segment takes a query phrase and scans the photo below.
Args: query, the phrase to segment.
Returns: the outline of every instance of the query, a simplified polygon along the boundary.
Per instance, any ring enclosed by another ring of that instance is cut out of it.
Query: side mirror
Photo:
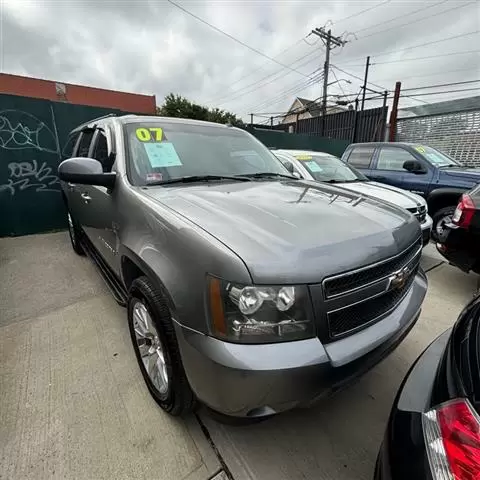
[[[116,173],[104,173],[101,163],[95,159],[80,157],[75,157],[63,161],[58,168],[58,175],[61,180],[77,184],[94,185],[103,186],[110,189],[114,186],[116,178]]]
[[[294,166],[290,161],[286,160],[282,162],[286,169],[293,175],[295,172]]]
[[[421,163],[416,160],[412,160],[410,161],[405,161],[403,164],[403,169],[415,174],[421,174],[426,173],[426,171],[422,165]]]

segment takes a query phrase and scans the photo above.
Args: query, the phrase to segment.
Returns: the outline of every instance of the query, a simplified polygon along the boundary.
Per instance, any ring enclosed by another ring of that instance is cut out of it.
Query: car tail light
[[[471,198],[468,194],[463,194],[460,201],[457,206],[452,218],[452,222],[462,228],[468,228],[475,212],[475,206]]]
[[[467,399],[458,399],[445,403],[425,413],[422,418],[424,436],[428,457],[434,480],[480,480],[480,418]]]

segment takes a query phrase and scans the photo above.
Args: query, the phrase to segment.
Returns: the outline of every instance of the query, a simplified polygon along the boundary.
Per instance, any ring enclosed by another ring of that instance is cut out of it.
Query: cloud
[[[182,7],[272,58],[290,47],[275,59],[303,73],[293,72],[257,54],[208,27],[165,1],[54,1],[1,0],[3,4],[2,27],[2,63],[4,72],[156,95],[159,105],[168,92],[178,93],[198,102],[227,109],[244,117],[251,112],[281,112],[287,110],[296,95],[315,99],[322,93],[322,82],[310,80],[315,72],[323,68],[324,50],[318,38],[311,36],[306,41],[299,41],[314,28],[328,24],[334,34],[349,39],[345,47],[332,52],[331,63],[362,79],[365,56],[371,55],[370,82],[392,90],[399,79],[405,88],[453,82],[480,78],[480,53],[474,53],[407,61],[407,59],[478,49],[480,34],[476,34],[416,48],[410,47],[473,31],[480,31],[480,4],[474,1],[412,2],[378,2],[376,7],[364,13],[355,14],[376,5],[369,1],[238,1],[234,0],[200,1],[177,0]],[[355,93],[362,81],[336,70],[336,77],[352,80],[351,86],[343,82],[329,87],[329,94]],[[430,102],[470,95],[464,93],[419,98]],[[419,101],[404,98],[400,106],[418,105]],[[374,101],[367,106],[378,106]],[[329,81],[336,81],[332,74]]]

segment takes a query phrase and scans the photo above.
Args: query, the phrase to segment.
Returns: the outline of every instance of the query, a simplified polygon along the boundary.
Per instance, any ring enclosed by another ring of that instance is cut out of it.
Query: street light
[[[349,80],[345,79],[342,78],[342,79],[337,80],[333,82],[327,84],[327,86],[328,86],[338,83],[342,81],[344,81],[349,84],[353,83]]]

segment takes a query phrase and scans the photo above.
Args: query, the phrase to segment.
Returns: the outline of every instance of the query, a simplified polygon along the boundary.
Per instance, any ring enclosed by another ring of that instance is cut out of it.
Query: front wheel
[[[432,238],[436,241],[441,241],[444,237],[446,230],[445,228],[446,224],[451,222],[455,210],[455,206],[450,206],[441,209],[436,212],[432,217],[433,224],[432,225]]]
[[[192,411],[195,405],[195,399],[185,374],[170,312],[163,297],[152,284],[147,277],[138,277],[132,284],[129,295],[128,306],[128,320],[132,341],[139,366],[150,393],[163,410],[174,416],[180,416]]]

